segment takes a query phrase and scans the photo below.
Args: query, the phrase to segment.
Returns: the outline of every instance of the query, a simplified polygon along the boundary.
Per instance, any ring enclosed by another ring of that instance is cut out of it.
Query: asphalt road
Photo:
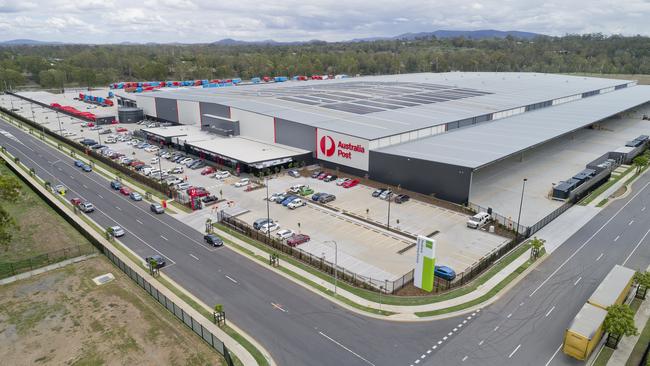
[[[144,202],[134,202],[110,189],[108,181],[96,173],[85,173],[74,167],[72,159],[3,120],[0,129],[12,133],[19,141],[0,135],[0,143],[27,165],[35,168],[38,175],[54,184],[65,184],[70,190],[68,197],[82,197],[94,203],[98,210],[89,215],[102,226],[121,225],[128,233],[120,240],[143,258],[157,252],[169,260],[164,272],[207,304],[223,303],[229,319],[253,336],[270,351],[278,365],[457,365],[578,365],[558,351],[564,330],[591,293],[613,265],[623,263],[632,268],[645,268],[650,261],[648,248],[650,221],[645,209],[650,197],[650,176],[645,175],[635,185],[634,194],[607,207],[572,237],[541,265],[498,302],[475,315],[421,323],[399,323],[368,318],[341,308],[226,248],[210,248],[202,243],[202,234],[167,215],[153,215]]]

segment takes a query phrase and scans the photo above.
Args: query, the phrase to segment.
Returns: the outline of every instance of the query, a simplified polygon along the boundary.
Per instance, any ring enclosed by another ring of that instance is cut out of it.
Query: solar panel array
[[[255,91],[242,89],[235,91],[239,94],[260,97],[272,97],[287,101],[352,113],[360,115],[442,102],[492,94],[488,92],[467,88],[460,88],[446,85],[410,82],[358,82],[338,83],[282,87],[261,91]]]

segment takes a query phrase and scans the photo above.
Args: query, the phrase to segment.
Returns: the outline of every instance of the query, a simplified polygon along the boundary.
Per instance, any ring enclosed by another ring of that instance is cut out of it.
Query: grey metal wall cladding
[[[203,116],[201,125],[201,129],[204,130],[226,136],[232,135],[233,136],[238,136],[240,133],[239,122],[232,122],[211,117]]]
[[[201,115],[201,121],[203,122],[204,118],[203,115],[208,114],[226,118],[230,118],[230,110],[228,106],[220,105],[220,104],[200,102],[199,106]]]
[[[282,144],[303,149],[314,152],[316,151],[316,131],[315,127],[297,123],[282,119],[276,118],[275,123],[275,132],[276,142]]]
[[[369,160],[370,179],[393,185],[400,184],[403,188],[428,195],[434,194],[438,198],[461,204],[468,202],[470,189],[472,169],[465,167],[394,155],[374,151],[370,151]]]
[[[179,123],[178,118],[178,108],[176,99],[169,99],[157,97],[155,99],[157,118],[160,119],[171,122]]]

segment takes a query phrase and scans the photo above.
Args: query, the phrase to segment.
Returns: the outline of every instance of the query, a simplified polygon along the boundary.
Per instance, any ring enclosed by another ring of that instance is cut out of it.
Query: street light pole
[[[337,282],[338,262],[338,257],[337,252],[338,254],[337,242],[333,240],[329,240],[324,242],[326,243],[330,242],[334,244],[335,252],[335,259],[334,278],[334,291],[336,295],[337,293]]]
[[[527,181],[527,177],[523,179],[522,191],[521,195],[519,211],[518,215],[517,226],[516,237],[518,240],[519,236],[520,224],[522,208],[523,204],[524,193],[525,187]]]
[[[265,177],[266,195],[267,220],[267,224],[269,227],[269,229],[267,231],[267,235],[270,241],[270,216],[269,197],[269,192],[268,181],[268,177]]]
[[[387,195],[388,206],[387,221],[387,229],[390,230],[390,213],[391,201],[392,195]]]
[[[56,111],[56,114],[59,126],[59,134],[62,135],[62,127],[59,113],[60,112]]]

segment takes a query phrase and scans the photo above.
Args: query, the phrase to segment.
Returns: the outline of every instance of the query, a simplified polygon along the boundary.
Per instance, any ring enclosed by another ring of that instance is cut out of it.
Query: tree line
[[[615,35],[587,34],[558,37],[540,37],[530,40],[512,38],[475,40],[461,37],[449,39],[426,38],[411,40],[383,40],[367,42],[345,42],[337,43],[315,42],[291,45],[267,45],[257,44],[235,45],[200,44],[92,45],[71,45],[15,46],[0,48],[0,88],[36,83],[45,88],[54,88],[66,85],[96,86],[118,81],[175,80],[227,78],[239,77],[245,79],[257,76],[282,76],[325,74],[370,75],[424,72],[473,71],[499,71],[565,73],[650,74],[650,38],[639,36],[627,37]]]

